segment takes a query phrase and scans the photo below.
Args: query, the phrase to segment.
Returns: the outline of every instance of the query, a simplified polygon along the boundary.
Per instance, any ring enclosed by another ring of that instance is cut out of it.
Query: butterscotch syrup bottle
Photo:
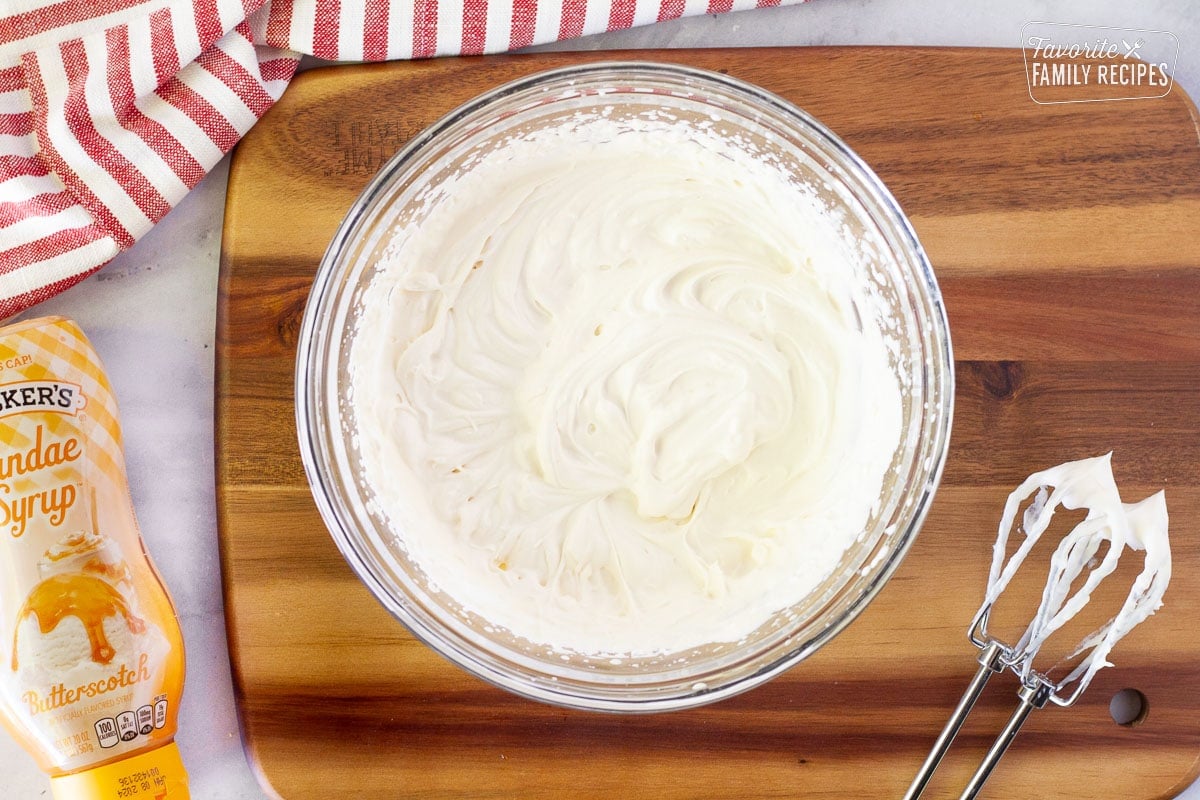
[[[53,795],[61,800],[183,800],[189,797],[187,779],[174,738],[184,676],[184,647],[172,603],[143,546],[129,496],[116,403],[102,365],[84,334],[71,320],[45,317],[0,329],[0,654],[0,720],[49,775]]]

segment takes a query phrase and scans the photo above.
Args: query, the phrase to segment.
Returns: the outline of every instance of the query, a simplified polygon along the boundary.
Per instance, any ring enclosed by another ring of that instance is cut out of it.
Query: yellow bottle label
[[[189,800],[190,796],[186,775],[177,747],[173,743],[152,751],[132,756],[121,761],[53,779],[51,784],[54,800]]]
[[[0,654],[0,718],[49,773],[68,773],[169,743],[174,736],[176,712],[183,685],[183,645],[170,600],[143,549],[129,497],[116,402],[99,359],[83,333],[70,321],[52,317],[0,329]]]

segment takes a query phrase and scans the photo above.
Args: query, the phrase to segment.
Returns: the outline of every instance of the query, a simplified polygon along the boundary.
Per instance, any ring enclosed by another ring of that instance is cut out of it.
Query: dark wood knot
[[[1010,361],[982,362],[978,368],[979,377],[983,388],[987,395],[999,400],[1011,400],[1017,393],[1021,386],[1023,379],[1023,369],[1020,362]]]

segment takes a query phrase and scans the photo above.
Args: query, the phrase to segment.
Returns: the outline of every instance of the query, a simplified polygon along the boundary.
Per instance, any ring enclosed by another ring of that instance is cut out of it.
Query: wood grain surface
[[[1112,449],[1117,478],[1128,500],[1166,488],[1176,566],[1165,609],[1123,641],[1078,707],[1036,712],[984,792],[990,798],[1171,798],[1196,776],[1200,746],[1200,161],[1195,108],[1178,87],[1163,99],[1042,106],[1029,100],[1020,50],[819,49],[639,51],[619,57],[689,63],[747,79],[798,103],[837,132],[878,172],[910,216],[937,272],[950,317],[958,382],[953,436],[944,479],[924,529],[898,573],[857,622],[814,657],[767,685],[710,707],[663,715],[627,717],[570,712],[510,696],[458,670],[409,637],[356,579],[327,535],[302,474],[293,419],[293,367],[299,324],[314,270],[341,217],[380,164],[421,128],[473,95],[519,75],[614,54],[548,54],[332,68],[303,74],[238,147],[231,169],[221,265],[217,361],[217,478],[224,589],[236,691],[249,755],[268,790],[283,798],[896,798],[904,791],[975,667],[965,628],[981,598],[997,521],[1005,495],[1033,470]],[[954,798],[1014,704],[1014,683],[1005,676],[994,680],[926,796]],[[1149,713],[1139,725],[1120,726],[1109,717],[1109,699],[1125,686],[1145,693]]]

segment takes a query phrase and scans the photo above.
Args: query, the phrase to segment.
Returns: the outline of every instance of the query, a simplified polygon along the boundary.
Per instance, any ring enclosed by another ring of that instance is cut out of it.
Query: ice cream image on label
[[[71,533],[45,552],[37,567],[42,577],[18,611],[12,651],[12,671],[20,673],[23,683],[51,685],[65,676],[115,681],[116,688],[127,687],[150,678],[148,663],[155,662],[169,648],[161,632],[136,612],[136,592],[128,565],[115,542],[94,528],[96,512],[95,492],[91,490],[88,516],[92,529]],[[32,711],[46,711],[71,701],[69,692],[50,691],[44,698],[28,691],[25,698]]]

